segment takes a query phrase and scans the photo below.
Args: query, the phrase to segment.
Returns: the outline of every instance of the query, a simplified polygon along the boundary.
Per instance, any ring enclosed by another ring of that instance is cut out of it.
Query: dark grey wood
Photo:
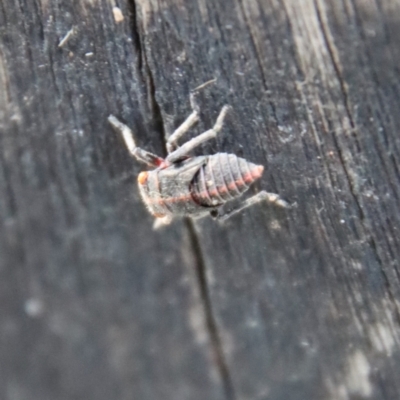
[[[0,399],[103,399],[356,400],[364,398],[394,400],[400,398],[400,274],[399,150],[400,146],[400,5],[398,1],[320,0],[118,1],[124,20],[115,20],[111,1],[1,0],[0,13]],[[211,126],[224,103],[234,108],[218,138],[199,149],[198,153],[231,152],[267,167],[262,180],[253,188],[276,192],[297,207],[286,211],[261,203],[234,216],[222,226],[213,220],[178,221],[161,231],[152,231],[152,218],[141,203],[135,181],[141,166],[129,157],[123,143],[105,121],[111,112],[131,126],[141,147],[165,156],[165,136],[189,114],[188,91],[213,77],[218,81],[199,95],[203,119],[191,136]]]

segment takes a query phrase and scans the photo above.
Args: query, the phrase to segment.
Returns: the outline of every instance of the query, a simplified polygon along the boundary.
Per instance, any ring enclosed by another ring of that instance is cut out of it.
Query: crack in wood
[[[215,317],[213,313],[209,289],[207,282],[206,272],[206,268],[198,236],[195,229],[193,221],[189,219],[186,219],[186,225],[196,262],[196,266],[195,267],[199,290],[205,317],[207,329],[209,336],[214,357],[223,384],[225,395],[227,400],[236,400],[230,371],[224,355],[221,338]]]
[[[146,85],[150,101],[151,101],[151,108],[153,115],[153,120],[156,130],[160,136],[161,140],[163,144],[164,156],[166,155],[166,131],[160,106],[157,100],[154,80],[152,71],[148,62],[146,52],[146,47],[143,36],[139,28],[136,3],[135,0],[128,0],[128,5],[132,15],[131,21],[132,36],[139,55],[139,70],[142,74],[142,78]]]

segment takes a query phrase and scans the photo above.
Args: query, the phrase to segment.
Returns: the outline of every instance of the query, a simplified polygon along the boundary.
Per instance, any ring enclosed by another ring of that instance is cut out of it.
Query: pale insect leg
[[[108,118],[109,123],[118,131],[122,134],[123,138],[128,149],[131,155],[140,161],[145,163],[151,166],[156,167],[160,165],[163,161],[163,159],[136,146],[133,137],[133,133],[131,129],[120,121],[114,116],[110,115]]]
[[[173,152],[178,146],[176,142],[182,136],[193,126],[199,121],[199,115],[198,111],[194,110],[180,126],[168,137],[166,145],[167,149],[167,151],[169,154]]]
[[[200,109],[195,97],[199,90],[203,89],[210,84],[215,82],[217,79],[213,79],[197,87],[191,91],[190,96],[190,104],[193,111],[186,119],[167,139],[166,147],[169,154],[173,152],[178,146],[177,141],[187,132],[199,121],[199,117]]]
[[[213,128],[209,130],[190,140],[174,151],[167,156],[166,160],[171,163],[173,163],[178,160],[187,155],[191,151],[204,142],[216,137],[217,133],[221,130],[223,126],[223,122],[226,115],[230,108],[230,106],[225,105],[222,109]]]
[[[278,194],[266,192],[267,191],[262,191],[245,200],[236,208],[227,212],[227,213],[220,215],[216,215],[215,218],[223,222],[232,216],[236,214],[244,209],[254,205],[262,201],[265,201],[272,204],[285,208],[290,208],[294,205],[291,205],[281,198]]]
[[[157,230],[162,228],[168,225],[172,222],[173,219],[172,216],[167,215],[167,216],[162,217],[160,218],[156,218],[154,221],[153,226],[153,230]]]

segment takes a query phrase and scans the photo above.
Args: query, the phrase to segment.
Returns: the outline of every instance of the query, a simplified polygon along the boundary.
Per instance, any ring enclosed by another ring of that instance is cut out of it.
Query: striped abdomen
[[[194,200],[199,204],[205,206],[215,207],[220,205],[239,196],[246,191],[253,182],[262,176],[264,167],[249,162],[232,154],[218,153],[208,157],[207,163],[202,166],[193,178],[191,185],[191,192]]]

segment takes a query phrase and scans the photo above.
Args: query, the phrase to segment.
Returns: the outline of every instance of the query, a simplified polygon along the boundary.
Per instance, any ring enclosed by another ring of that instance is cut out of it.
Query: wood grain
[[[236,0],[226,1],[100,0],[64,2],[60,0],[1,0],[0,13],[0,399],[103,399],[356,400],[360,399],[393,400],[400,398],[400,270],[400,174],[399,170],[400,130],[400,3],[395,0]],[[152,231],[152,219],[141,203],[135,181],[142,167],[129,157],[122,141],[105,121],[112,113],[133,128],[137,144],[157,154],[165,155],[165,137],[190,113],[189,90],[214,77],[217,82],[200,93],[201,122],[188,137],[210,128],[224,103],[234,108],[217,140],[204,145],[197,153],[231,152],[266,167],[262,180],[253,188],[275,192],[297,207],[286,211],[261,203],[231,218],[222,226],[208,218],[196,221],[178,220],[162,231]]]

